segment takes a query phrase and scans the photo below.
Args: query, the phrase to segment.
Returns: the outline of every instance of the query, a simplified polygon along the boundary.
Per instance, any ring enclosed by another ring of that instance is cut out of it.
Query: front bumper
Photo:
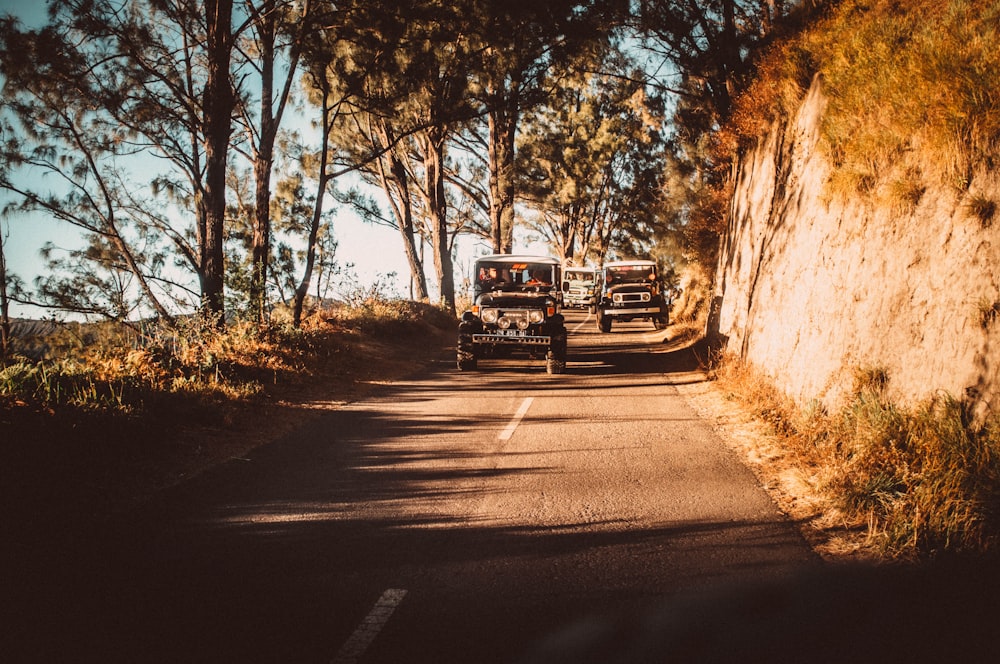
[[[637,307],[615,306],[603,307],[603,314],[606,316],[626,316],[649,315],[660,315],[662,312],[660,307]]]
[[[483,347],[494,346],[508,346],[538,348],[546,348],[555,352],[564,352],[566,345],[566,333],[563,316],[557,312],[543,324],[530,326],[526,329],[502,329],[492,325],[484,325],[472,312],[466,312],[459,326],[458,335],[459,348],[471,353],[475,347],[477,353],[489,350]]]
[[[520,334],[512,331],[507,333],[490,333],[472,334],[472,340],[473,344],[505,344],[529,346],[547,346],[551,344],[552,340],[552,336],[542,335]]]

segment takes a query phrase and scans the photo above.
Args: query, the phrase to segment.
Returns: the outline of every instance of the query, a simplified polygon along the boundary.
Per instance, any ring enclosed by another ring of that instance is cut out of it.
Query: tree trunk
[[[410,179],[405,162],[400,158],[393,135],[392,129],[383,118],[372,123],[371,136],[377,135],[387,153],[378,162],[378,172],[381,184],[390,205],[404,244],[404,250],[411,273],[411,284],[416,286],[416,293],[410,295],[421,301],[429,301],[429,294],[422,256],[418,249],[417,236],[413,219],[413,209],[410,187]],[[389,165],[388,173],[385,168],[385,159]]]
[[[222,327],[225,323],[224,280],[224,225],[226,202],[226,172],[234,103],[229,71],[232,40],[231,28],[233,0],[206,0],[208,63],[203,103],[206,163],[204,196],[205,204],[204,242],[201,248],[202,306],[214,325]]]
[[[489,164],[490,216],[492,236],[492,246],[494,253],[511,253],[513,243],[515,187],[514,182],[515,164],[515,144],[517,120],[517,104],[509,101],[507,105],[499,104],[488,115],[489,137]]]
[[[330,91],[327,79],[319,76],[316,80],[322,85],[321,118],[323,131],[320,148],[320,158],[317,178],[318,182],[306,253],[306,262],[301,280],[295,291],[293,306],[293,327],[297,329],[301,326],[302,316],[304,305],[315,264],[316,251],[323,208],[326,188],[329,181],[329,175],[327,171],[329,144],[333,121],[332,116],[333,112],[330,106]]]
[[[259,324],[265,324],[267,317],[266,288],[270,255],[271,224],[270,211],[271,186],[270,181],[273,162],[273,149],[275,138],[275,119],[273,113],[273,96],[275,24],[274,13],[267,6],[258,21],[261,69],[260,136],[254,164],[255,184],[255,203],[252,248],[252,265],[249,294],[252,308]]]
[[[278,21],[276,11],[276,0],[267,0],[258,8],[254,8],[260,55],[261,87],[259,139],[254,162],[255,182],[255,210],[252,253],[252,269],[250,287],[251,305],[254,309],[259,323],[266,324],[268,317],[267,285],[269,277],[271,254],[272,226],[270,203],[272,194],[271,181],[274,158],[274,149],[278,131],[296,76],[301,50],[302,27],[296,36],[288,58],[283,60],[284,82],[277,96],[273,88],[275,80],[275,46],[278,35]],[[305,0],[301,7],[300,27],[311,19],[311,8],[309,0]]]
[[[413,211],[405,165],[393,154],[390,158],[391,162],[390,169],[392,179],[396,186],[400,200],[398,204],[390,196],[397,221],[397,226],[400,231],[404,244],[404,248],[413,281],[416,287],[416,293],[412,295],[415,299],[425,302],[429,300],[429,293],[423,263],[418,250],[417,239],[413,219]]]
[[[428,218],[431,234],[434,264],[440,287],[440,301],[447,311],[454,314],[456,310],[453,265],[450,250],[447,222],[447,203],[445,195],[444,157],[445,131],[439,127],[433,127],[427,130],[427,137],[424,155],[425,179],[425,193],[428,203]]]
[[[724,0],[723,5],[724,20],[723,25],[723,33],[720,40],[721,46],[722,74],[724,78],[717,93],[717,110],[720,122],[724,122],[728,119],[731,112],[732,99],[736,95],[737,78],[741,72],[741,60],[735,15],[735,0]]]
[[[301,325],[305,299],[307,295],[315,264],[316,251],[322,215],[325,192],[329,179],[326,169],[327,159],[326,155],[327,147],[324,141],[321,159],[319,179],[317,187],[317,194],[313,212],[307,244],[306,257],[306,263],[303,270],[303,275],[295,292],[293,307],[293,327],[298,329]]]
[[[9,315],[9,303],[7,289],[7,278],[5,256],[3,241],[3,229],[0,227],[0,357],[6,358],[10,355],[11,339],[11,325]]]

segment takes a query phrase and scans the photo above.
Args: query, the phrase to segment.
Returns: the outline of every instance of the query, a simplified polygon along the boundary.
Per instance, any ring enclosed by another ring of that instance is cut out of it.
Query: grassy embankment
[[[41,338],[19,340],[22,355],[8,358],[0,367],[0,456],[9,506],[13,500],[29,510],[55,500],[65,508],[100,510],[140,497],[262,443],[316,413],[316,405],[355,399],[371,385],[400,377],[437,358],[454,331],[454,319],[438,308],[405,301],[374,300],[362,305],[314,314],[297,330],[279,322],[264,330],[250,324],[233,324],[224,332],[208,329],[191,320],[179,330],[150,329],[142,337],[129,328],[107,324],[67,324]]]
[[[734,123],[720,136],[719,148],[732,150],[763,133],[773,120],[791,116],[816,73],[821,75],[829,104],[821,128],[821,144],[834,168],[827,195],[862,198],[903,215],[917,205],[928,187],[946,187],[965,197],[971,216],[990,228],[998,203],[988,193],[969,190],[975,175],[993,169],[1000,158],[1000,3],[995,0],[920,0],[904,3],[887,0],[845,0],[792,37],[773,45],[760,61],[757,78],[740,102]],[[973,417],[970,403],[946,394],[911,408],[900,407],[885,396],[890,375],[878,368],[857,368],[854,396],[836,413],[800,408],[753,370],[731,361],[720,371],[725,389],[773,425],[783,442],[783,455],[834,505],[868,529],[868,542],[883,556],[894,558],[928,557],[948,552],[995,550],[1000,532],[1000,417]],[[986,334],[997,333],[995,311],[983,311],[980,322]]]
[[[777,448],[756,455],[768,458],[764,472],[770,482],[779,483],[793,475],[797,491],[808,493],[819,510],[838,515],[837,528],[852,527],[866,531],[857,553],[884,559],[923,559],[951,553],[982,553],[996,550],[1000,533],[1000,418],[992,417],[981,423],[975,422],[966,404],[945,394],[911,408],[899,406],[886,397],[888,376],[878,368],[858,369],[851,398],[835,412],[827,412],[816,404],[804,408],[789,399],[767,377],[734,359],[725,359],[716,370],[717,383],[727,396],[747,408],[756,418],[768,424]]]

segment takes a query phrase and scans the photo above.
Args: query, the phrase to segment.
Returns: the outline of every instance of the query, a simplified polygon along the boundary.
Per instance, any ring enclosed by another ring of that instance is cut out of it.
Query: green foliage
[[[621,56],[609,56],[600,68],[609,71],[632,71],[630,76],[565,72],[552,84],[558,86],[550,101],[527,116],[518,148],[519,191],[536,213],[529,223],[549,241],[556,255],[579,264],[603,262],[611,250],[631,255],[648,251],[648,243],[662,220],[663,99],[641,85],[635,63]]]

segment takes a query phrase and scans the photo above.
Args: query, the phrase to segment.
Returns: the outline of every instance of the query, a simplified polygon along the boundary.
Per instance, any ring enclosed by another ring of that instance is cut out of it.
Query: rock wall
[[[737,354],[765,373],[802,405],[816,399],[833,408],[850,392],[856,368],[878,368],[888,371],[890,395],[901,403],[915,403],[943,391],[960,398],[972,397],[980,409],[1000,406],[1000,216],[991,224],[970,211],[970,199],[1000,200],[1000,181],[992,172],[975,176],[967,192],[928,188],[915,206],[903,212],[880,208],[872,202],[832,202],[826,184],[832,169],[819,149],[819,128],[826,102],[819,79],[812,86],[796,117],[773,131],[739,163],[728,230],[722,242],[709,327],[728,351]]]

